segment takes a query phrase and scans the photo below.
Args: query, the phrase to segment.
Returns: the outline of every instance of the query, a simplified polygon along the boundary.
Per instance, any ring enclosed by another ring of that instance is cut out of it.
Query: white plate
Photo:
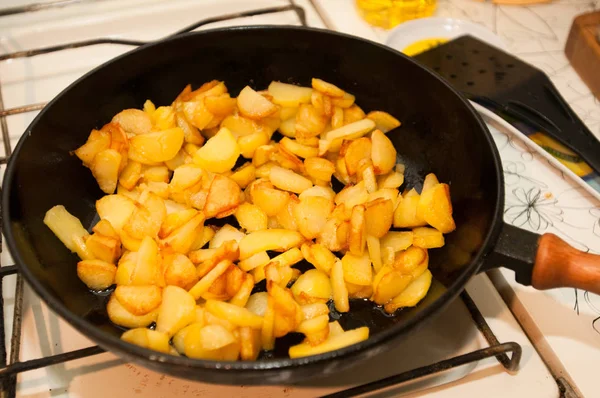
[[[450,40],[463,35],[470,35],[475,37],[502,50],[506,50],[505,45],[499,37],[481,25],[463,20],[449,18],[433,17],[413,20],[403,23],[391,30],[386,40],[385,44],[402,52],[408,46],[418,41],[435,38],[444,38]]]

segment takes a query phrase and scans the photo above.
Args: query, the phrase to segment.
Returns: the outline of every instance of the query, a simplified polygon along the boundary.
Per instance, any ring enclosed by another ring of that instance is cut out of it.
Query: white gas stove
[[[330,394],[399,374],[409,381],[376,392],[377,396],[446,397],[482,396],[495,397],[559,397],[562,391],[568,396],[595,396],[596,366],[600,361],[600,325],[591,323],[600,315],[600,299],[590,294],[564,289],[545,294],[515,285],[509,271],[495,271],[489,275],[477,275],[467,286],[465,300],[457,299],[444,313],[402,342],[392,351],[330,379],[310,380],[301,385],[259,387],[210,385],[165,376],[123,361],[109,352],[42,367],[32,359],[69,356],[71,351],[84,349],[95,345],[55,315],[25,285],[22,303],[15,295],[16,275],[3,277],[5,339],[8,352],[20,342],[19,363],[3,370],[32,369],[18,374],[13,395],[28,397],[211,397],[215,396],[268,397],[312,397]],[[308,26],[338,30],[383,42],[387,33],[371,28],[357,17],[352,0],[203,0],[48,0],[36,11],[12,13],[27,4],[28,0],[4,0],[0,8],[0,55],[99,38],[138,40],[156,40],[202,20],[246,11],[276,7],[289,7],[283,11],[212,23],[199,29],[246,24],[302,24],[302,14]],[[15,144],[37,111],[20,112],[15,108],[28,107],[38,110],[72,81],[99,64],[132,48],[124,45],[102,44],[0,61],[0,115],[5,143]],[[559,199],[560,218],[571,222],[560,225],[555,212],[541,215],[554,222],[523,226],[537,231],[552,230],[594,251],[600,251],[600,233],[585,214],[600,218],[600,202],[582,193],[576,184],[562,176],[531,148],[523,144],[504,127],[489,119],[490,128],[500,149],[505,167],[514,178],[507,178],[508,207],[518,205],[534,189]],[[498,6],[463,0],[441,1],[438,13],[474,20],[486,25],[489,12],[505,12]],[[521,346],[522,354],[518,370],[509,372],[494,356],[474,362],[465,359],[487,348],[487,354],[501,352],[507,341]],[[576,102],[576,110],[589,116],[586,121],[592,129],[600,120],[600,106],[568,97]],[[425,372],[441,361],[452,369],[415,380],[416,368]],[[12,341],[14,304],[23,320],[15,324],[22,330]],[[572,73],[568,87],[559,87],[563,93],[573,87],[583,91],[582,85]],[[3,247],[1,260],[4,267],[12,264],[8,251]],[[11,396],[11,382],[7,379],[3,396]],[[75,358],[94,351],[75,351]],[[563,4],[563,13],[577,1]],[[297,13],[290,5],[299,6],[305,13]],[[543,46],[553,46],[548,40],[539,42]],[[510,37],[509,50],[517,42]],[[566,200],[577,207],[563,205]],[[577,302],[576,311],[569,307]],[[3,268],[6,274],[13,268]]]

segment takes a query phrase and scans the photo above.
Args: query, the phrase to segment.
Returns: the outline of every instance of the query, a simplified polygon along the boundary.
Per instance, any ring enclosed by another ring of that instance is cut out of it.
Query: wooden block
[[[583,14],[575,18],[568,37],[565,49],[565,53],[572,66],[584,82],[594,94],[596,98],[600,100],[600,36],[600,11],[594,11],[594,12]]]

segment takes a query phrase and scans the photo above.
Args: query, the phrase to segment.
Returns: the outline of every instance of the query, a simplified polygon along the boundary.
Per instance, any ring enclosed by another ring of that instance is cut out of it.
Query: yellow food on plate
[[[445,245],[444,235],[455,230],[449,186],[432,173],[427,175],[420,191],[404,183],[405,166],[397,161],[402,139],[399,119],[382,110],[361,110],[355,96],[334,84],[315,77],[308,87],[274,81],[264,91],[247,85],[235,96],[223,81],[210,81],[194,90],[188,84],[172,103],[159,106],[147,100],[140,109],[124,109],[103,126],[97,126],[73,153],[91,173],[104,195],[95,202],[99,222],[86,227],[60,203],[47,211],[43,221],[66,248],[80,258],[73,270],[90,291],[108,295],[107,312],[112,323],[125,329],[122,340],[164,354],[211,360],[252,361],[275,347],[275,340],[293,332],[304,335],[304,341],[288,349],[290,358],[316,355],[355,344],[370,338],[367,325],[346,330],[343,321],[332,321],[330,307],[339,313],[352,312],[353,300],[369,300],[391,314],[400,308],[416,306],[427,295],[433,276],[429,269],[429,252]],[[256,285],[267,287],[256,293]]]

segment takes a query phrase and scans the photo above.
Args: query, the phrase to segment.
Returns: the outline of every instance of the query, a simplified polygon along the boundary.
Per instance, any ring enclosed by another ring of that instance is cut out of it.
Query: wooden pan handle
[[[559,287],[571,287],[589,291],[600,295],[600,256],[582,252],[572,247],[559,237],[553,234],[547,233],[542,236],[539,240],[537,254],[535,260],[532,276],[532,286],[541,290]]]

